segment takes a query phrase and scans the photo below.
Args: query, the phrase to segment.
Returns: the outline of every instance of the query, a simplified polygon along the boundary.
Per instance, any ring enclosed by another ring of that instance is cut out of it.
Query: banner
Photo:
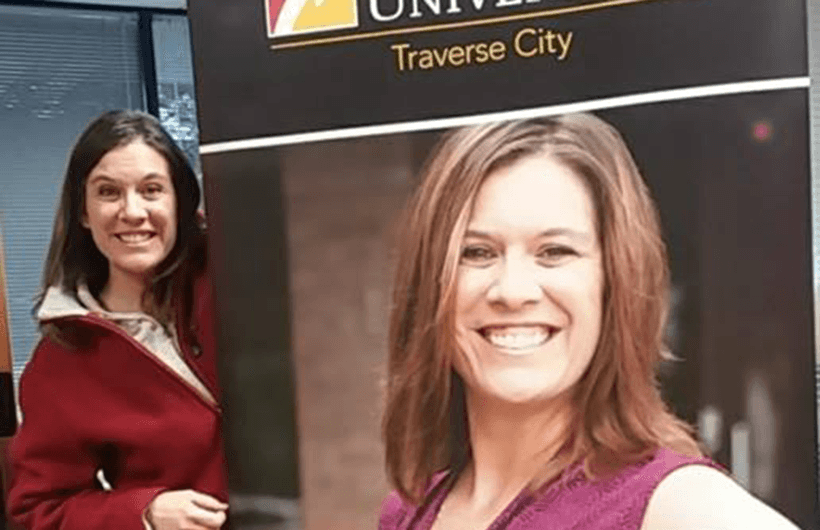
[[[716,0],[238,0],[190,3],[202,153],[220,327],[233,510],[250,519],[278,518],[310,530],[375,528],[380,502],[388,492],[379,426],[396,219],[436,141],[449,129],[472,124],[591,111],[622,132],[660,209],[674,287],[668,340],[679,361],[663,365],[663,393],[677,414],[697,426],[705,444],[745,487],[804,528],[814,527],[817,501],[814,312],[812,290],[806,7],[803,2]]]

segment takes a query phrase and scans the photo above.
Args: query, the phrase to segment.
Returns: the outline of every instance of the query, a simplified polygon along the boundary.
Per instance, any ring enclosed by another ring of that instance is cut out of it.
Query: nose
[[[144,200],[140,194],[133,191],[128,191],[124,196],[122,207],[120,213],[121,219],[132,224],[141,224],[147,216],[147,210],[144,203]]]
[[[544,295],[535,269],[536,265],[523,258],[508,254],[499,266],[487,293],[487,297],[490,303],[503,306],[509,309],[517,309],[530,304],[537,303]]]

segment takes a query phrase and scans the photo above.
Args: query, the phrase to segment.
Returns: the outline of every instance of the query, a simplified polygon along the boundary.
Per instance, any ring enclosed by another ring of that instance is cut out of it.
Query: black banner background
[[[362,41],[271,51],[264,26],[264,0],[192,1],[189,9],[195,57],[201,137],[204,144],[236,139],[523,108],[669,88],[807,75],[805,4],[798,2],[727,0],[655,0],[572,15],[464,29],[370,39]],[[525,58],[512,55],[505,61],[457,68],[398,72],[390,45],[407,41],[417,48],[502,39],[508,42],[515,31],[525,27],[541,27],[574,32],[573,50],[562,63],[548,56]]]

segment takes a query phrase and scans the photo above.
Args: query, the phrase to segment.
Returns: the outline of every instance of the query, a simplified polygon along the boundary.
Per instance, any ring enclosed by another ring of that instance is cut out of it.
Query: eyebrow
[[[105,181],[114,182],[114,179],[111,178],[104,174],[97,174],[99,175],[94,175],[89,177],[88,182],[89,184],[94,183],[94,182],[103,180]]]
[[[543,231],[537,234],[537,238],[542,238],[562,236],[566,237],[584,244],[591,244],[594,240],[593,235],[588,232],[565,227],[558,227]],[[469,229],[465,232],[464,237],[471,237],[489,239],[495,238],[493,233],[479,230]]]
[[[117,183],[117,180],[105,174],[98,174],[96,175],[89,176],[88,183],[89,184],[102,180],[113,183]],[[143,181],[154,179],[158,179],[162,180],[166,179],[170,181],[172,180],[170,175],[166,175],[159,173],[150,173],[140,179],[141,183]]]

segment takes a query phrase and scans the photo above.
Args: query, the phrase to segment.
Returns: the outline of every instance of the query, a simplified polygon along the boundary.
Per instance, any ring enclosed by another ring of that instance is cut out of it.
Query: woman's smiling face
[[[109,281],[115,277],[130,276],[146,281],[155,268],[166,258],[175,244],[177,235],[176,197],[168,162],[160,152],[140,140],[136,140],[107,152],[91,171],[86,181],[83,218],[82,223],[91,233],[96,246],[109,262]]]
[[[583,179],[563,163],[547,155],[535,154],[518,160],[491,173],[478,192],[460,251],[457,284],[455,321],[458,347],[454,365],[469,391],[488,398],[517,403],[529,403],[558,397],[576,384],[586,370],[596,349],[601,329],[604,283],[601,247],[596,227],[596,214],[592,196]]]

